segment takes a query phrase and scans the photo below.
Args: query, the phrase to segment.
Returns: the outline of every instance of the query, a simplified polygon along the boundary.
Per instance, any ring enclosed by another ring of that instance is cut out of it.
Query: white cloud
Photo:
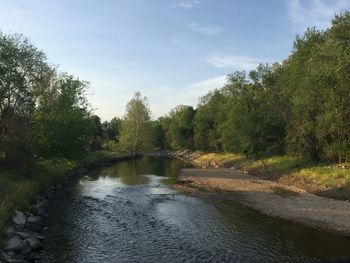
[[[155,88],[152,91],[148,90],[147,93],[150,103],[152,112],[154,117],[158,117],[163,115],[167,113],[172,109],[179,105],[189,105],[194,107],[198,106],[199,98],[203,96],[210,91],[224,86],[227,82],[227,78],[226,75],[207,79],[193,83],[181,89],[173,87],[169,87]]]
[[[258,63],[265,62],[260,60],[253,58],[241,56],[230,56],[218,55],[214,55],[209,57],[204,61],[216,67],[221,68],[239,69],[244,70],[250,70],[255,68],[260,64]]]
[[[189,23],[188,28],[191,30],[197,33],[204,35],[212,36],[213,35],[218,35],[222,32],[222,28],[218,26],[204,26],[194,22],[190,24]]]
[[[225,74],[224,76],[220,76],[212,78],[197,82],[187,86],[185,90],[186,97],[190,95],[190,97],[196,96],[198,98],[201,96],[205,95],[208,91],[213,90],[217,88],[223,87],[227,82],[227,77]]]
[[[197,0],[193,0],[195,1],[183,1],[174,3],[170,6],[173,8],[179,7],[182,8],[191,8],[199,5],[201,3]]]
[[[290,16],[293,23],[297,26],[298,30],[303,31],[308,27],[315,27],[319,29],[324,29],[330,26],[331,19],[333,18],[335,14],[348,10],[349,10],[350,6],[350,0],[334,0],[330,1],[326,0],[290,0]]]

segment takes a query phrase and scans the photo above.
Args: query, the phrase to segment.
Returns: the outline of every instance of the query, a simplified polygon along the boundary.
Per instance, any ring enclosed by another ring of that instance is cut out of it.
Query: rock
[[[30,253],[30,254],[26,256],[26,259],[32,262],[40,262],[42,261],[39,261],[40,257],[38,254],[34,253]]]
[[[32,237],[36,238],[40,240],[44,240],[45,238],[38,233],[37,232],[27,231],[24,231],[20,232],[15,233],[23,239],[26,239]]]
[[[15,225],[16,232],[17,231],[22,231],[24,229],[24,225]]]
[[[25,229],[35,232],[40,232],[42,228],[42,225],[41,224],[31,223],[27,222],[25,225]]]
[[[35,214],[40,216],[44,216],[46,213],[45,208],[43,207],[39,207],[41,206],[36,207],[32,206],[34,207],[32,209]]]
[[[30,253],[32,249],[31,246],[31,245],[28,241],[24,241],[23,244],[23,246],[20,252],[21,255],[26,255]]]
[[[5,248],[6,251],[17,251],[21,250],[23,246],[23,242],[21,238],[18,236],[12,236],[7,242]]]
[[[14,223],[18,225],[21,225],[25,224],[26,220],[26,215],[25,217],[24,213],[21,212],[16,210],[16,214],[13,218]]]
[[[36,224],[41,224],[39,225],[43,224],[43,217],[39,216],[31,216],[27,218],[27,223]]]
[[[10,226],[7,230],[6,232],[8,236],[14,235],[13,234],[17,231],[13,228],[15,227]]]
[[[29,263],[31,262],[24,259],[8,259],[7,262],[10,263]]]
[[[33,250],[39,249],[43,247],[43,245],[39,240],[39,239],[31,237],[29,239],[28,237],[25,241],[25,242],[29,242],[30,245]]]

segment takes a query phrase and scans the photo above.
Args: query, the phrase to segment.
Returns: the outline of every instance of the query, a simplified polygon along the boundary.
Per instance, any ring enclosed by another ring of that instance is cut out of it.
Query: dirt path
[[[189,192],[197,192],[195,191],[209,192],[214,194],[233,193],[232,198],[237,200],[244,204],[260,211],[266,214],[292,220],[312,227],[335,231],[338,233],[350,236],[350,202],[335,200],[324,197],[316,196],[296,187],[283,185],[283,184],[258,178],[241,172],[228,169],[182,169],[180,176],[181,184],[176,185],[177,189]]]

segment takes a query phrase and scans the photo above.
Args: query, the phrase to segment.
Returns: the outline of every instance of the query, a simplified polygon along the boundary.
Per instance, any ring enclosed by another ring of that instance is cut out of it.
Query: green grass
[[[238,154],[230,153],[205,153],[207,154],[200,153],[196,153],[199,155],[194,161],[197,165],[204,166],[204,167],[211,166],[216,164],[220,164],[220,166],[226,166],[224,167],[233,166],[239,164],[245,159],[242,155]]]
[[[67,175],[67,171],[81,165],[82,167],[116,159],[125,156],[119,153],[101,152],[94,152],[86,154],[82,159],[75,161],[71,161],[63,159],[45,160],[37,161],[31,168],[25,168],[9,170],[0,167],[0,233],[3,231],[6,225],[10,220],[13,215],[15,209],[26,210],[35,200],[41,191],[45,189],[49,186],[55,183],[59,183],[63,181]]]
[[[11,217],[15,208],[18,209],[27,209],[37,196],[41,190],[52,183],[59,182],[64,179],[65,172],[72,168],[72,166],[66,162],[60,162],[56,161],[45,161],[37,162],[34,166],[29,169],[11,170],[0,169],[0,186],[1,184],[0,193],[0,230],[3,230],[5,225]]]

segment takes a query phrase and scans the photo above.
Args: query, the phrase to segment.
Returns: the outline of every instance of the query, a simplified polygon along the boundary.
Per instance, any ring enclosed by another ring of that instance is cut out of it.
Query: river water
[[[48,228],[45,232],[46,244],[42,254],[45,262],[87,263],[92,262],[180,262],[317,262],[323,260],[350,258],[350,240],[327,233],[311,229],[282,220],[266,216],[232,201],[211,201],[189,196],[171,189],[169,185],[175,181],[178,171],[184,164],[174,159],[146,157],[136,161],[126,161],[102,170],[96,171],[73,183],[55,198],[50,207],[48,222]]]

